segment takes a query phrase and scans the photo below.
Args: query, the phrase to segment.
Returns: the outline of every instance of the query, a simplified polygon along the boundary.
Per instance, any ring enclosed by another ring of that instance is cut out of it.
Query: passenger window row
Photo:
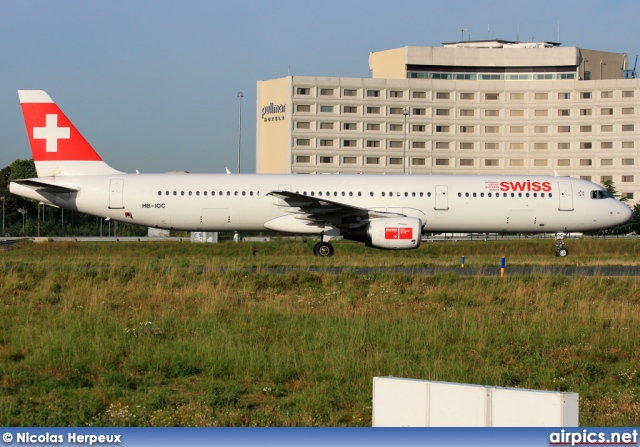
[[[501,196],[499,192],[494,192],[496,193],[489,192],[485,194],[484,192],[478,193],[475,192],[471,193],[467,192],[463,193],[458,191],[458,197],[462,197],[464,193],[464,197],[516,197],[516,193],[514,192],[506,193],[508,192],[503,192]],[[527,192],[518,192],[517,197],[531,197],[535,198],[540,197],[542,198],[547,197],[552,198],[552,193],[545,194],[544,192],[540,193],[535,192],[531,193]]]

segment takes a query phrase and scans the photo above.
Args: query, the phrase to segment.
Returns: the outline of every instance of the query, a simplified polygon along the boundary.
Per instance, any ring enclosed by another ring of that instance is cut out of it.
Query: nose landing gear
[[[568,256],[568,250],[565,246],[564,237],[565,237],[565,233],[560,232],[556,234],[556,248],[557,246],[556,255],[558,257],[564,257]]]

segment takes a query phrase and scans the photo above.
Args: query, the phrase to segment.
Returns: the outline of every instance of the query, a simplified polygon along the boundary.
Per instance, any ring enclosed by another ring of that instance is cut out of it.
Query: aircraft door
[[[112,209],[124,209],[123,200],[123,195],[124,179],[110,179],[109,208]]]
[[[448,203],[448,189],[447,185],[436,185],[435,210],[449,210]]]
[[[571,182],[561,181],[559,183],[559,210],[564,211],[571,211],[574,209],[573,204],[572,186]]]

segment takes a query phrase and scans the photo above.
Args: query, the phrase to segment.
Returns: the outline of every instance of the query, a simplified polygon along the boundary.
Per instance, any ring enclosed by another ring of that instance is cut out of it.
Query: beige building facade
[[[307,173],[508,174],[557,174],[584,178],[599,183],[609,179],[633,204],[640,199],[640,125],[636,122],[640,108],[640,85],[634,74],[626,70],[626,54],[562,47],[553,43],[519,43],[502,41],[444,43],[443,47],[407,47],[372,53],[368,56],[372,78],[353,78],[294,76],[257,82],[257,173]]]

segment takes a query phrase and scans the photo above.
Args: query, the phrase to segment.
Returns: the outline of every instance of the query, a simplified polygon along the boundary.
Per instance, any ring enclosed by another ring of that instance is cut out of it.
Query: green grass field
[[[579,392],[581,426],[640,425],[640,286],[636,277],[571,277],[552,275],[460,276],[450,273],[428,276],[388,273],[358,275],[348,270],[339,274],[308,271],[309,267],[459,266],[462,254],[468,266],[499,266],[500,256],[506,256],[508,265],[636,265],[640,242],[625,240],[570,240],[570,257],[556,259],[553,239],[498,242],[454,242],[425,244],[417,251],[383,252],[347,242],[335,243],[336,255],[326,260],[311,255],[312,241],[232,244],[148,243],[22,243],[0,253],[0,426],[371,426],[372,377],[393,376],[488,385]],[[290,267],[286,273],[269,273],[269,267]]]

